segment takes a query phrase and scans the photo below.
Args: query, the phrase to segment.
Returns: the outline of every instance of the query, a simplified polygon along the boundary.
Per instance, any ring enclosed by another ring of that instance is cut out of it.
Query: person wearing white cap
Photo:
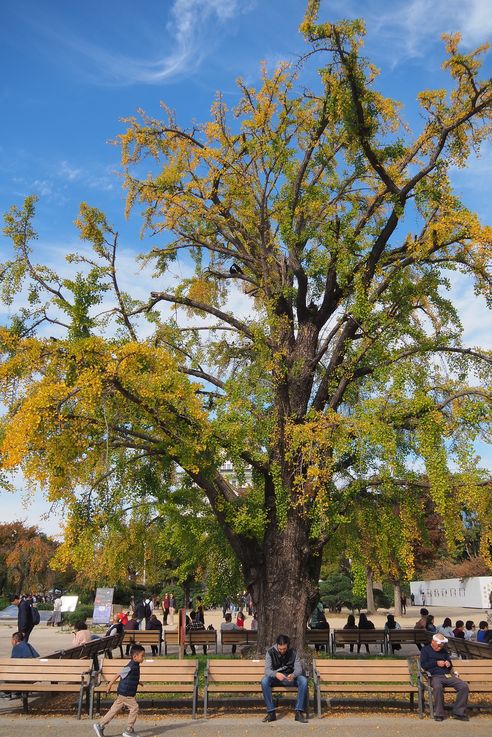
[[[444,716],[444,688],[453,688],[457,693],[452,712],[452,718],[462,721],[470,720],[466,714],[469,690],[468,684],[454,674],[451,658],[446,646],[448,640],[442,633],[435,633],[432,638],[431,643],[422,648],[420,656],[420,664],[423,670],[428,673],[433,691],[434,703],[434,720],[443,722]]]

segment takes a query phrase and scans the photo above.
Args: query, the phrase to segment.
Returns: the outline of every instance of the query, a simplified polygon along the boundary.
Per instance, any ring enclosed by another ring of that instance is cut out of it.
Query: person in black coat
[[[23,641],[27,644],[34,625],[32,609],[32,605],[29,599],[25,597],[21,597],[16,594],[11,602],[18,607],[18,630],[23,636]]]

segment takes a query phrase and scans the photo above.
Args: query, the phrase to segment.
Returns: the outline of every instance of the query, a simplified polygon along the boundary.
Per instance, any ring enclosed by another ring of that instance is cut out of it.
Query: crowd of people
[[[445,686],[454,689],[457,693],[451,716],[458,720],[467,721],[468,686],[454,672],[450,654],[446,646],[450,637],[492,644],[492,634],[486,620],[481,620],[477,626],[473,620],[457,620],[453,623],[450,617],[444,617],[442,623],[437,623],[434,616],[423,606],[419,618],[413,626],[433,634],[430,643],[421,646],[420,663],[423,670],[427,672],[432,688],[435,720],[441,721],[445,718],[443,694]],[[261,683],[266,710],[265,722],[276,721],[276,714],[271,689],[280,686],[296,688],[295,720],[302,723],[307,721],[306,708],[307,680],[300,660],[287,635],[279,635],[265,657],[265,673]],[[126,630],[149,629],[160,630],[162,640],[163,626],[175,624],[176,600],[173,593],[163,595],[160,601],[155,598],[143,597],[138,602],[132,601],[129,610],[115,614],[105,634],[109,636]],[[140,665],[144,656],[144,649],[139,645],[129,645],[126,652],[131,660],[108,687],[108,692],[118,682],[116,699],[108,713],[93,727],[98,737],[104,737],[104,727],[124,708],[128,709],[128,728],[124,733],[125,737],[136,737],[134,726],[138,711],[138,704],[135,698],[140,680]],[[18,631],[12,635],[12,658],[40,657],[28,640],[36,621],[36,607],[32,597],[15,596],[13,602],[18,608]],[[220,626],[221,632],[245,629],[257,630],[257,616],[248,600],[239,600],[237,607],[232,600],[224,602],[224,619]],[[189,610],[185,622],[186,633],[214,628],[211,623],[206,627],[204,603],[198,595],[193,602],[189,602]],[[354,613],[348,614],[344,630],[375,629],[375,623],[362,611],[357,622]],[[318,602],[307,625],[313,629],[329,629],[323,604]],[[74,624],[73,645],[82,645],[94,637],[84,620]],[[384,627],[386,631],[402,629],[394,614],[388,613]],[[156,609],[159,605],[162,612],[162,618],[157,617]],[[152,654],[157,656],[158,648],[152,644]],[[192,655],[196,655],[195,645],[190,644]],[[393,651],[401,648],[400,644],[392,644]],[[361,645],[349,645],[351,651]],[[203,644],[203,653],[207,654],[207,646]],[[237,650],[233,644],[232,653]]]

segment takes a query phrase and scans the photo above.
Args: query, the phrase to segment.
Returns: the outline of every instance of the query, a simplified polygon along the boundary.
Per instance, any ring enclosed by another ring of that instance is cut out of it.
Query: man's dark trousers
[[[434,717],[444,717],[445,713],[444,708],[444,688],[453,688],[457,693],[456,699],[453,708],[453,714],[464,717],[468,701],[469,689],[468,684],[459,678],[455,676],[449,678],[444,675],[433,675],[431,679],[434,701]]]

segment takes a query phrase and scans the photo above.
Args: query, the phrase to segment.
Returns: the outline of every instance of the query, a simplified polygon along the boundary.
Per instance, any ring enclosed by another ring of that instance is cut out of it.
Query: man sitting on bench
[[[307,699],[307,679],[304,675],[301,662],[296,651],[290,647],[290,638],[285,635],[279,635],[274,646],[267,651],[265,661],[265,675],[261,681],[262,690],[267,712],[263,722],[272,722],[277,719],[272,697],[272,687],[288,687],[297,688],[297,699],[295,707],[295,722],[307,723],[307,719],[304,713]]]
[[[446,648],[447,639],[442,633],[435,633],[432,638],[431,643],[422,647],[420,658],[420,664],[423,670],[429,674],[434,698],[434,720],[443,722],[444,716],[444,687],[453,688],[457,693],[452,714],[453,718],[462,721],[469,721],[466,712],[469,690],[468,684],[454,674],[450,655]]]

